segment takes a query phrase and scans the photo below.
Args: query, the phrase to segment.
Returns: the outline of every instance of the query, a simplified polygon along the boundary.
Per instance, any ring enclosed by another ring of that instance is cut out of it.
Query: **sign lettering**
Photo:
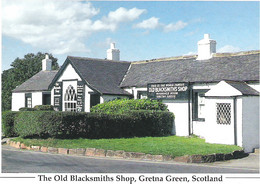
[[[179,99],[177,100],[184,99],[188,99],[189,90],[189,86],[188,83],[158,83],[156,84],[148,84],[147,86],[147,90],[148,98],[155,99]]]

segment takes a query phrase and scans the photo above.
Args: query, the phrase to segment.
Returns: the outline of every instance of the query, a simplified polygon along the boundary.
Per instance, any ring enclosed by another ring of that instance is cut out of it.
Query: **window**
[[[26,95],[25,93],[25,107],[32,108],[32,94],[31,93],[27,93]]]
[[[51,103],[51,94],[47,93],[45,94],[43,94],[43,97],[42,102],[43,100],[43,105],[50,105]]]
[[[231,123],[231,104],[229,103],[216,103],[217,119],[217,124],[219,124],[230,125]]]
[[[140,99],[147,99],[147,91],[138,91],[137,94],[137,98]]]
[[[98,94],[91,94],[90,97],[90,107],[92,107],[100,103],[100,95]]]
[[[201,90],[193,90],[192,101],[192,115],[193,121],[205,121],[205,95],[204,97],[205,93],[209,90],[205,90],[203,89]]]
[[[73,87],[72,85],[69,85],[64,96],[65,111],[72,111],[76,112],[76,106],[77,98],[76,91]]]

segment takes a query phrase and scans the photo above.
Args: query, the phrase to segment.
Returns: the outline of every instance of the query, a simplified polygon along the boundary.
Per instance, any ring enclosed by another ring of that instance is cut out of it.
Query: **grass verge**
[[[240,150],[243,148],[233,145],[226,145],[205,143],[205,140],[197,137],[187,137],[171,136],[166,137],[155,137],[133,138],[109,139],[31,139],[15,138],[14,141],[18,141],[27,145],[41,146],[61,148],[95,148],[109,150],[123,150],[129,152],[140,152],[148,154],[159,155],[159,154],[166,155],[176,156],[191,155],[199,154],[203,155],[217,153],[228,153],[232,152],[236,150]]]

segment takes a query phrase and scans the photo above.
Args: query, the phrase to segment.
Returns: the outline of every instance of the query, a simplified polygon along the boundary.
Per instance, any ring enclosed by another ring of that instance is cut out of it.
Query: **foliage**
[[[33,108],[36,110],[41,111],[54,111],[54,107],[51,105],[37,105]]]
[[[39,52],[36,55],[32,53],[26,54],[23,59],[17,58],[12,62],[11,67],[10,69],[6,70],[3,71],[2,76],[2,111],[10,110],[11,108],[11,102],[12,90],[16,88],[15,87],[20,85],[28,79],[30,78],[41,70],[42,64],[42,59],[44,59],[46,54]],[[52,59],[52,69],[55,70],[59,68],[57,61],[57,58],[54,58],[50,53],[49,55],[50,59]]]
[[[16,135],[16,134],[14,130],[14,125],[15,117],[17,116],[18,112],[10,111],[6,111],[2,113],[2,128],[3,134],[7,137],[17,136]]]
[[[34,110],[36,109],[27,107],[23,107],[18,110],[20,111],[36,111]]]
[[[20,112],[18,117],[16,118],[14,127],[17,134],[22,137],[34,136],[43,137],[70,138],[76,138],[80,137],[89,138],[109,138],[132,137],[136,136],[140,137],[147,136],[161,136],[170,135],[172,129],[174,116],[171,112],[153,111],[132,111],[125,114],[78,113],[72,112],[40,111],[33,111],[31,112]]]
[[[92,107],[91,110],[91,112],[100,113],[108,113],[106,114],[113,113],[122,113],[133,110],[145,110],[164,111],[168,111],[167,106],[160,101],[147,99],[118,99],[111,101],[102,103]]]
[[[30,145],[51,147],[72,149],[79,148],[93,148],[109,150],[123,150],[129,152],[139,152],[148,154],[159,155],[170,155],[174,157],[176,156],[193,155],[204,155],[218,153],[230,153],[236,150],[241,150],[242,148],[234,145],[230,145],[216,144],[205,143],[206,140],[195,137],[186,137],[170,136],[165,137],[153,137],[131,138],[109,139],[47,139],[28,139],[16,138],[13,140],[21,142],[29,146]]]

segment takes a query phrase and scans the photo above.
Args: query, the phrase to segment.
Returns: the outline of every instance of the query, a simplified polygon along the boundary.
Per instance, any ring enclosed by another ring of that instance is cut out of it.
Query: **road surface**
[[[94,158],[82,156],[75,156],[55,154],[46,153],[23,150],[16,149],[8,146],[2,146],[2,172],[5,173],[259,173],[259,167],[247,167],[246,164],[242,166],[238,164],[229,164],[229,162],[220,163],[198,164],[192,164],[173,162],[159,162],[143,161],[125,160],[105,158]],[[239,162],[239,159],[234,162]]]

